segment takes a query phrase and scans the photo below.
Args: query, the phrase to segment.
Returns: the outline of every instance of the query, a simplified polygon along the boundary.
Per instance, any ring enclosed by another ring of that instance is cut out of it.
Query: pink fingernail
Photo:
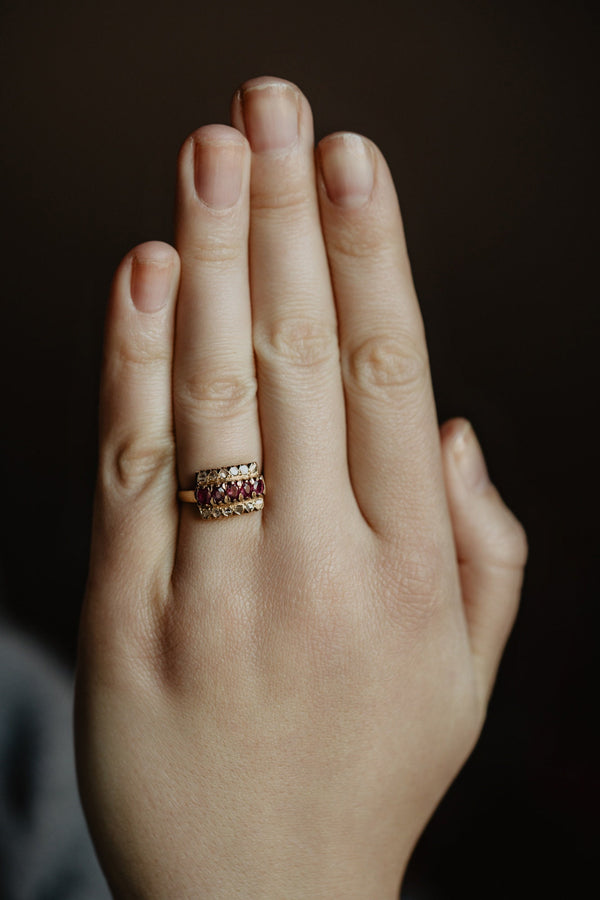
[[[165,306],[168,300],[171,285],[172,271],[172,262],[168,260],[162,260],[151,258],[142,258],[134,257],[132,261],[130,290],[132,299],[137,309],[145,313],[157,312]]]
[[[327,139],[319,145],[321,168],[328,197],[333,203],[346,208],[357,208],[364,205],[370,196],[373,188],[374,176],[371,150],[360,135],[352,133],[344,133]]]
[[[468,421],[455,437],[452,448],[458,470],[467,488],[476,493],[482,493],[488,486],[490,482],[488,471],[482,451],[471,425]]]
[[[225,143],[217,143],[206,141],[199,141],[195,143],[194,170],[196,193],[207,205],[216,209],[225,209],[234,206],[240,196],[243,178],[243,163],[245,151],[244,144],[233,140]]]
[[[292,146],[298,138],[299,98],[298,91],[292,86],[282,82],[270,82],[251,86],[243,90],[241,95],[244,120],[247,135],[254,152],[281,150]]]

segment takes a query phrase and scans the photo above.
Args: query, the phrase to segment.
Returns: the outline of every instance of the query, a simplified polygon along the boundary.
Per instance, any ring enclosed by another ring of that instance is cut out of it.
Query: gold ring
[[[240,515],[247,512],[260,511],[264,506],[265,484],[264,476],[259,471],[257,462],[197,471],[195,489],[178,491],[179,501],[196,503],[202,518],[218,518],[224,516]]]

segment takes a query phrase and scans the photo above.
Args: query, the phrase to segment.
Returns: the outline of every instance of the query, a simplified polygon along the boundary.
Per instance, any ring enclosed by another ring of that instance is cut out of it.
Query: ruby
[[[226,492],[223,486],[213,487],[211,497],[212,495],[212,499],[215,503],[219,503],[224,500],[226,496]]]
[[[262,478],[259,478],[256,483],[255,488],[257,494],[262,495],[264,492],[264,482]]]
[[[235,483],[231,483],[227,485],[226,491],[228,496],[233,499],[237,499],[238,495],[238,487]]]
[[[198,488],[196,494],[196,498],[198,503],[202,506],[208,505],[210,503],[211,493],[210,488],[206,487],[202,488]]]

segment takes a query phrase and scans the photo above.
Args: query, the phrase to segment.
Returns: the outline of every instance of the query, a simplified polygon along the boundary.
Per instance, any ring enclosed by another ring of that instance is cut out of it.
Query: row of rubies
[[[211,506],[199,507],[200,514],[204,518],[217,518],[223,516],[239,515],[253,511],[262,509],[264,505],[264,500],[262,496],[258,496],[255,500],[250,500],[228,504],[222,504],[219,506]]]
[[[207,484],[220,484],[241,479],[245,479],[249,476],[258,476],[258,466],[256,462],[250,462],[252,463],[218,469],[203,470],[197,473],[196,482],[198,487]]]
[[[206,507],[210,505],[227,504],[237,501],[263,495],[265,490],[264,479],[260,477],[232,482],[221,482],[217,484],[209,484],[205,486],[197,486],[195,494],[197,503],[201,506]]]

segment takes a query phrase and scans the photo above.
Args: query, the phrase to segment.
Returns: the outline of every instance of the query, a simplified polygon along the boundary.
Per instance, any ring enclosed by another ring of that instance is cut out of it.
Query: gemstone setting
[[[200,471],[196,473],[196,485],[194,494],[200,514],[203,518],[213,518],[228,517],[262,509],[264,505],[265,482],[256,462]]]

